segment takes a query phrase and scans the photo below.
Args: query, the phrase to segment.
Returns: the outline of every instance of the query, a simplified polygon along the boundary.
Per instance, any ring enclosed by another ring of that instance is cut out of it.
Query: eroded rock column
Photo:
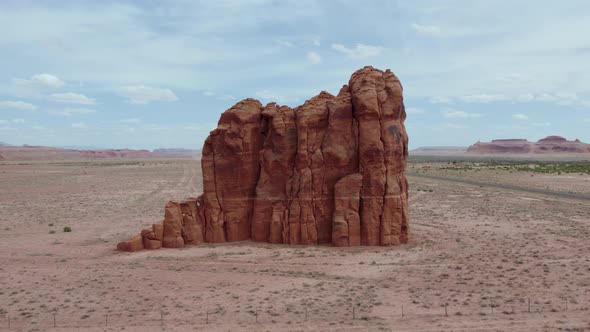
[[[407,182],[404,175],[407,159],[407,149],[408,139],[403,122],[405,118],[401,84],[395,75],[388,70],[383,72],[371,67],[366,67],[353,74],[349,82],[355,118],[359,124],[359,171],[363,176],[361,195],[361,245],[392,245],[407,242]]]
[[[204,145],[202,159],[203,184],[204,188],[204,205],[206,225],[205,242],[240,241],[250,239],[251,225],[251,218],[256,187],[260,174],[259,155],[264,138],[261,132],[261,114],[263,107],[257,100],[247,99],[240,102],[222,114],[217,128],[211,132]]]

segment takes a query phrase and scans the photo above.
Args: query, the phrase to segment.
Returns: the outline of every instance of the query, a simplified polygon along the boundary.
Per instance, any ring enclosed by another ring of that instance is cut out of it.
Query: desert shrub
[[[65,226],[63,230],[63,232],[72,232],[72,231],[71,227],[67,226]]]
[[[51,230],[50,229],[49,234],[55,234],[55,230]]]

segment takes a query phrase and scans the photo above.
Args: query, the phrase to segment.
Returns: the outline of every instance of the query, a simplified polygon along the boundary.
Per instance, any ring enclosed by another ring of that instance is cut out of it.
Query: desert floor
[[[165,201],[199,194],[201,186],[199,161],[125,161],[110,160],[87,162],[52,162],[0,163],[0,329],[32,331],[104,330],[161,331],[207,330],[224,331],[344,331],[348,330],[419,331],[590,331],[590,201],[443,181],[410,176],[411,244],[401,246],[344,248],[273,245],[248,242],[126,253],[113,251],[117,243],[139,232],[142,227],[161,221]],[[519,185],[580,192],[589,191],[588,176],[575,181],[562,177],[527,176]],[[72,227],[72,232],[63,233],[64,226]],[[494,173],[494,182],[503,176]]]

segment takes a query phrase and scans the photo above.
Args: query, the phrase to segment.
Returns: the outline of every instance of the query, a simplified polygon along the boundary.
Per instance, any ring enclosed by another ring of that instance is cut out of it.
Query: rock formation
[[[491,142],[478,142],[468,148],[466,152],[473,154],[502,154],[506,153],[519,154],[547,154],[551,153],[555,154],[576,153],[590,153],[590,144],[583,143],[579,140],[571,141],[559,136],[549,136],[536,142],[530,142],[525,139],[498,139]]]
[[[370,67],[364,67],[353,74],[348,85],[344,85],[336,97],[324,91],[296,108],[271,103],[265,106],[255,99],[244,99],[222,114],[217,127],[206,140],[202,152],[203,195],[181,202],[168,202],[163,223],[144,230],[139,236],[118,245],[118,250],[127,251],[165,247],[176,248],[191,244],[248,240],[289,244],[332,244],[336,246],[377,245],[395,245],[408,242],[408,185],[404,174],[408,155],[408,139],[404,125],[406,116],[400,80],[390,71],[383,71]]]

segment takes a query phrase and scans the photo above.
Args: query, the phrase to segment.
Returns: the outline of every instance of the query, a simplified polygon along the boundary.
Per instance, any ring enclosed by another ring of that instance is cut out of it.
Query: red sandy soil
[[[411,244],[394,247],[367,247],[345,248],[275,245],[248,242],[129,253],[114,252],[115,244],[162,217],[165,200],[184,198],[201,192],[199,161],[185,160],[126,162],[107,160],[99,162],[0,164],[0,329],[11,329],[31,331],[68,331],[72,330],[115,331],[253,330],[260,331],[392,331],[523,331],[590,330],[590,204],[585,201],[410,177]],[[71,233],[63,233],[64,225],[73,228]]]

